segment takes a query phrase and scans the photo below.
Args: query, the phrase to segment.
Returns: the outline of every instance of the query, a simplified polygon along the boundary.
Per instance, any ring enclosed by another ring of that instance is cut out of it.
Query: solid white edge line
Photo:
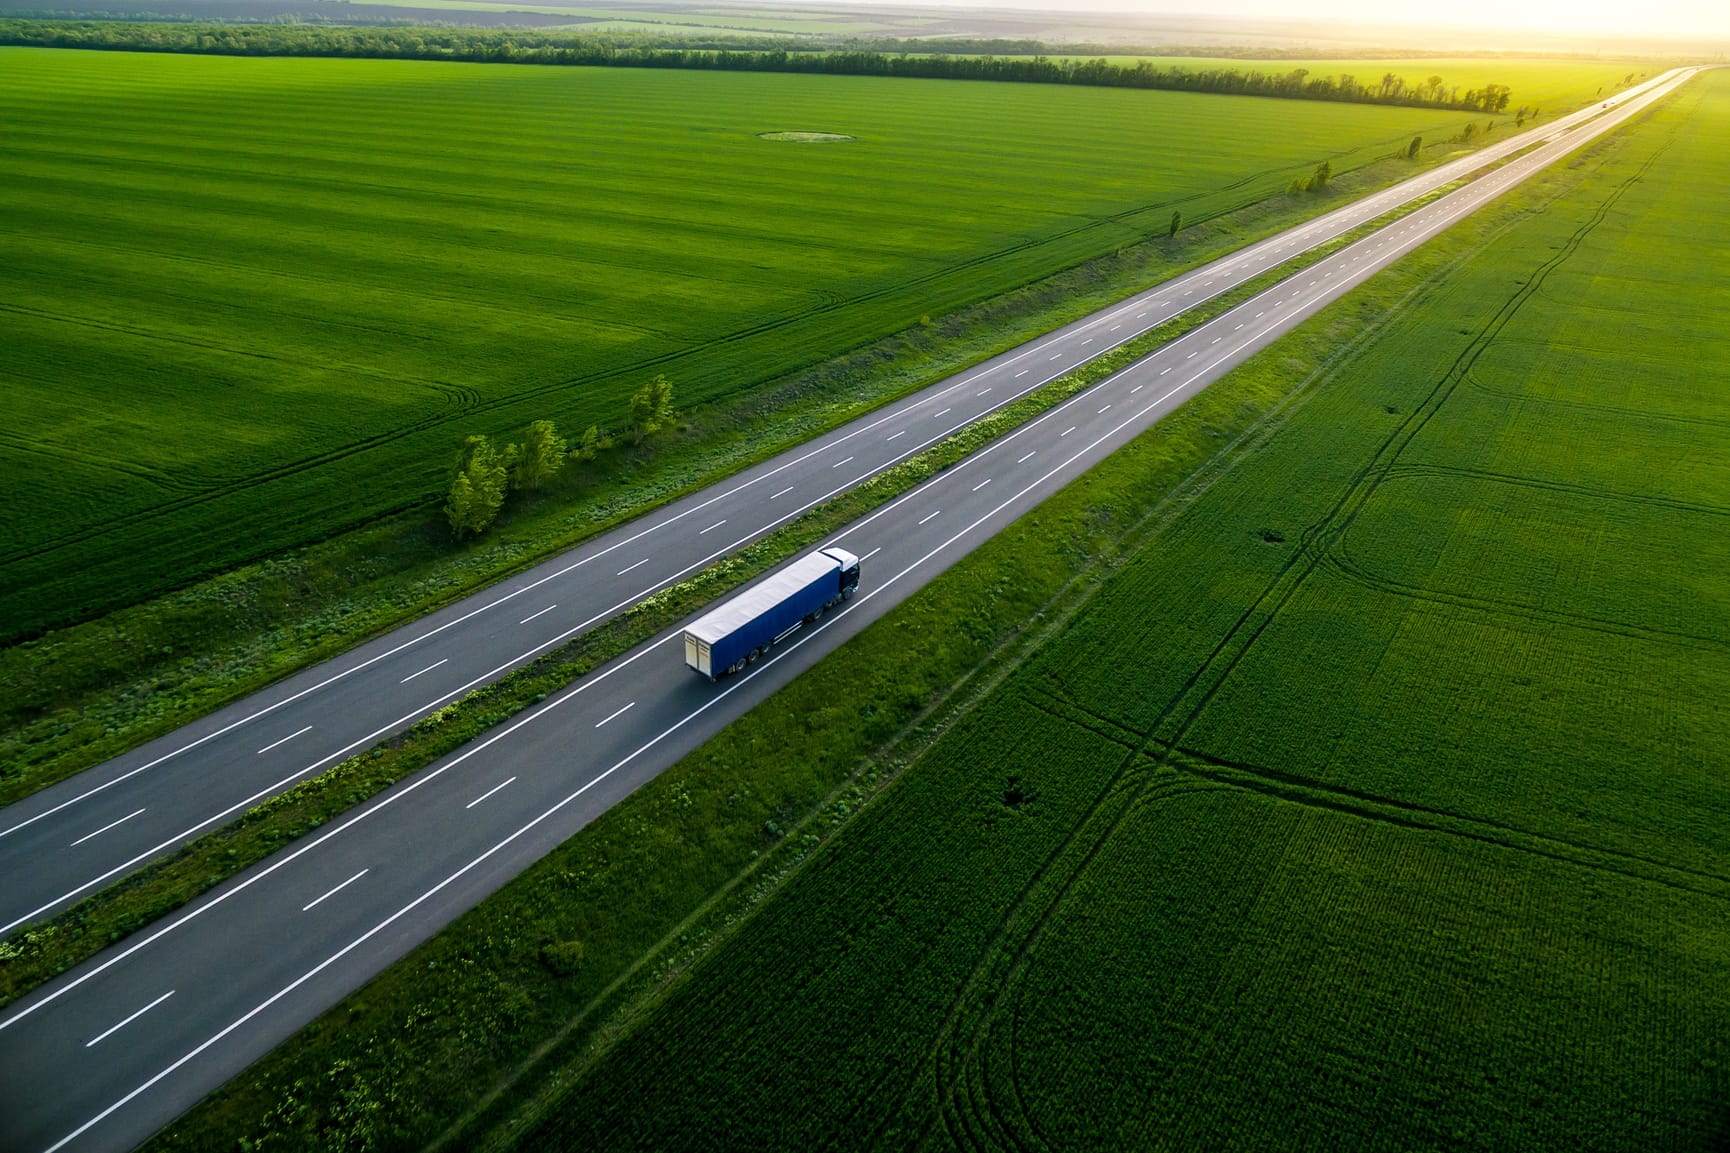
[[[127,815],[72,842],[68,847],[75,847],[95,837],[120,825],[144,812],[146,808],[142,807]]]
[[[261,755],[272,750],[289,741],[311,730],[313,726],[309,724],[297,731],[257,750],[256,755]]]
[[[85,1043],[86,1050],[92,1047],[135,1020],[173,995],[174,990],[170,990],[150,1003]]]
[[[306,905],[302,907],[302,913],[306,912],[324,901],[363,876],[370,871],[370,866],[361,870],[349,878],[324,893]]]

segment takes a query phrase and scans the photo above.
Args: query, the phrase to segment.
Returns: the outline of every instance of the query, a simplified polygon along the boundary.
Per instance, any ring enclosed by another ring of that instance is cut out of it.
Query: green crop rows
[[[0,312],[0,384],[11,402],[0,528],[0,636],[9,637],[134,601],[247,558],[307,542],[434,495],[465,432],[511,433],[538,416],[571,428],[622,421],[626,396],[654,371],[669,374],[684,407],[723,397],[1165,229],[1174,208],[1192,222],[1269,194],[1328,155],[1339,172],[1388,152],[1417,132],[1436,138],[1462,123],[1459,114],[1165,93],[871,79],[323,60],[203,58],[9,49],[0,51],[0,262],[9,272]],[[849,133],[855,143],[773,144],[757,133],[793,129]]]
[[[1730,1139],[1730,527],[1729,218],[1721,199],[1730,147],[1730,76],[1709,74],[1616,143],[1592,179],[1516,222],[1404,309],[1381,336],[1335,367],[1255,453],[1219,480],[1114,578],[1073,622],[845,829],[651,1015],[588,1069],[521,1147],[990,1148],[1708,1149]]]

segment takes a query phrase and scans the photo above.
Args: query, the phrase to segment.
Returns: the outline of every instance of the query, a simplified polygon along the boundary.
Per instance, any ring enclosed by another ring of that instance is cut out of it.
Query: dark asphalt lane
[[[676,628],[208,894],[187,909],[87,963],[0,1015],[0,1150],[129,1149],[670,764],[806,669],[982,542],[1308,316],[1472,210],[1668,91],[1664,86],[1599,123],[1571,132],[1306,269],[998,440],[832,539],[863,557],[861,595],[736,679],[713,685],[685,669]],[[906,429],[908,440],[947,420],[932,409],[968,407],[1017,361],[958,380],[939,396],[905,404],[846,438],[825,438],[804,462],[824,469]],[[604,571],[615,571],[645,546],[634,540],[615,549]],[[668,541],[694,537],[709,521],[699,514]],[[409,672],[437,657],[431,647],[396,667]],[[520,602],[499,620],[514,622],[535,606]],[[1169,288],[1126,307],[1157,307]],[[1124,323],[1110,312],[1092,324]]]
[[[809,507],[874,475],[1033,389],[1256,275],[1537,140],[1559,135],[1603,111],[1596,105],[1521,136],[1515,136],[1234,253],[975,367],[571,551],[0,811],[0,936],[15,932],[390,734],[762,535]],[[1633,100],[1640,88],[1611,101]]]

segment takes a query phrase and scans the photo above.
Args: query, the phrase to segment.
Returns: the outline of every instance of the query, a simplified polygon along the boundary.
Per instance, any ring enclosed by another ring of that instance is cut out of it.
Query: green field
[[[519,1147],[1062,1147],[1709,1150],[1730,1134],[1730,531],[1730,332],[1726,334],[1730,77],[1710,73],[1628,135],[1591,179],[1552,203],[1533,201],[1500,235],[1400,309],[1382,335],[1334,365],[1249,455],[1171,522],[1069,625],[846,827],[650,1015],[590,1067]],[[1295,363],[1278,345],[1249,368]]]
[[[319,538],[435,493],[464,434],[511,431],[542,415],[569,427],[622,422],[625,397],[656,371],[669,374],[685,407],[715,400],[1164,229],[1174,208],[1193,222],[1267,195],[1326,156],[1339,172],[1386,153],[1418,131],[1436,137],[1462,121],[1452,113],[1151,92],[855,78],[334,60],[209,58],[0,49],[0,260],[10,273],[0,311],[0,384],[12,402],[0,537],[0,637],[135,601],[239,560]],[[771,130],[826,130],[858,136],[853,144],[814,146],[758,140]]]

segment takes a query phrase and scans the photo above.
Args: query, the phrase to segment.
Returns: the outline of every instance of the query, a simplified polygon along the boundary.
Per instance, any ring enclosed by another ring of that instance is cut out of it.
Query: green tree
[[[608,447],[597,426],[592,424],[581,435],[577,448],[571,452],[571,456],[578,461],[586,462],[594,460],[602,448]]]
[[[1312,190],[1320,191],[1330,182],[1332,173],[1331,162],[1324,160],[1317,167],[1312,177],[1311,186]]]
[[[1422,147],[1422,136],[1414,136],[1406,151],[1406,157],[1409,159],[1416,159]]]
[[[673,418],[672,397],[672,385],[664,375],[658,375],[630,398],[630,424],[634,437],[639,443],[648,436],[669,424]]]
[[[1175,236],[1181,225],[1181,213],[1178,211],[1174,211],[1171,216],[1168,236]]]
[[[474,435],[466,439],[451,486],[445,509],[452,531],[458,539],[483,532],[494,520],[504,500],[511,466],[516,458],[515,446],[501,455],[485,435]]]
[[[557,432],[554,423],[549,420],[538,420],[531,423],[527,430],[516,462],[513,480],[516,488],[538,489],[562,469],[566,461],[567,443]]]

